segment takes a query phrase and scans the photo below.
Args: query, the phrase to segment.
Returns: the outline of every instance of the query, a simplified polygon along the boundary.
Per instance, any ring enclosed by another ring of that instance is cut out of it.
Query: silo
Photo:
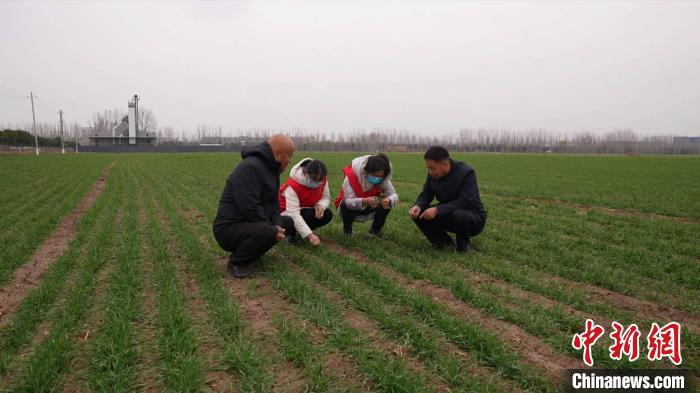
[[[128,102],[128,114],[129,136],[129,144],[131,145],[136,144],[137,131],[138,125],[137,120],[138,122],[138,96],[134,94],[133,101]]]

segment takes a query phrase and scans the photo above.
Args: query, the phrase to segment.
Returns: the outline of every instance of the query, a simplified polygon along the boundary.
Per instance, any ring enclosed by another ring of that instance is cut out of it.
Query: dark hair
[[[424,160],[439,161],[443,161],[449,158],[449,154],[447,150],[443,147],[439,146],[432,146],[425,152],[424,156]]]
[[[305,173],[312,179],[323,178],[327,177],[327,168],[323,162],[319,160],[311,159],[313,160],[307,160],[301,163],[301,167],[304,168]]]
[[[384,177],[388,177],[391,172],[391,168],[389,159],[384,153],[380,153],[369,157],[366,163],[364,169],[367,174],[374,173],[381,170],[384,170]]]

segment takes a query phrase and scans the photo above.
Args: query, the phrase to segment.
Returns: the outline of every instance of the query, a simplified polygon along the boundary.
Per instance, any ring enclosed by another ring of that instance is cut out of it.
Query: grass
[[[409,372],[407,367],[401,359],[393,358],[382,352],[372,349],[369,342],[364,338],[359,330],[348,325],[343,318],[341,310],[328,299],[325,295],[282,264],[271,264],[271,277],[276,287],[296,303],[296,307],[303,316],[325,330],[328,335],[330,344],[353,357],[359,368],[374,381],[374,388],[379,391],[394,392],[427,392],[433,390],[426,384],[424,375]]]
[[[373,320],[385,331],[396,340],[408,344],[412,353],[437,375],[451,386],[455,391],[492,392],[500,391],[500,387],[487,380],[480,379],[469,375],[463,362],[452,353],[446,350],[446,346],[440,335],[435,333],[429,326],[402,313],[401,307],[390,307],[384,299],[369,291],[354,280],[343,277],[328,269],[314,257],[307,255],[299,258],[297,253],[290,258],[306,267],[311,275],[332,290],[338,293],[358,310],[364,313]],[[289,252],[294,255],[293,250],[286,250],[285,255]]]
[[[310,334],[306,328],[299,321],[285,318],[282,314],[278,314],[273,317],[274,324],[279,332],[279,338],[278,342],[279,348],[287,360],[297,367],[303,369],[305,377],[308,382],[306,388],[307,391],[319,392],[327,392],[332,391],[331,386],[333,382],[331,377],[324,373],[323,350],[312,343]]]
[[[62,217],[74,207],[97,178],[101,169],[88,166],[82,167],[76,166],[80,162],[75,162],[70,165],[59,166],[59,170],[55,177],[51,176],[42,186],[37,189],[26,189],[21,184],[17,185],[13,182],[2,186],[10,192],[21,189],[21,194],[12,196],[13,200],[0,205],[4,211],[0,215],[0,285],[10,280],[13,270],[23,264],[35,249],[49,234],[56,226]]]
[[[485,232],[473,240],[471,253],[433,252],[405,213],[420,190],[426,172],[419,154],[391,154],[395,184],[402,201],[386,222],[387,242],[378,242],[362,235],[366,228],[359,224],[354,239],[342,238],[338,220],[319,231],[320,235],[363,255],[368,261],[360,263],[342,250],[281,245],[265,261],[264,279],[272,283],[271,292],[289,307],[268,317],[274,331],[264,343],[243,311],[243,300],[229,291],[229,279],[218,261],[226,255],[213,240],[211,229],[224,179],[241,159],[237,154],[134,154],[116,156],[83,154],[76,156],[0,157],[0,176],[4,182],[0,200],[0,286],[8,285],[8,280],[94,183],[103,167],[116,159],[103,194],[79,221],[76,236],[0,329],[0,389],[15,391],[50,391],[69,373],[83,373],[90,391],[130,391],[150,388],[139,384],[139,374],[156,374],[159,384],[151,388],[172,391],[206,391],[211,371],[230,373],[241,392],[267,392],[279,389],[275,366],[288,361],[298,372],[306,391],[354,391],[358,385],[346,386],[325,363],[331,351],[351,360],[371,391],[433,391],[448,387],[451,391],[490,392],[507,390],[554,391],[559,381],[531,365],[497,333],[478,327],[443,301],[400,283],[421,280],[450,292],[458,300],[489,318],[516,326],[539,339],[559,356],[581,357],[570,345],[571,336],[582,328],[583,313],[640,325],[644,336],[653,320],[664,324],[667,306],[698,319],[700,288],[700,216],[699,157],[455,154],[476,168],[489,219]],[[660,305],[659,316],[639,315],[606,298],[592,296],[591,285]],[[144,363],[144,340],[138,327],[144,320],[144,287],[153,288],[154,362]],[[187,301],[181,270],[196,281],[211,331],[198,331]],[[372,322],[387,341],[406,349],[416,367],[377,344],[376,338],[345,320],[349,310]],[[331,193],[336,195],[341,179],[340,169],[356,155],[349,153],[313,153],[329,166]],[[596,364],[605,368],[668,367],[667,362],[613,362],[607,356],[607,337],[595,347]],[[683,330],[683,364],[700,376],[700,345],[696,333]],[[220,346],[222,370],[207,370],[202,344],[205,340]],[[90,318],[98,321],[86,350],[76,351],[79,327]],[[86,364],[86,370],[69,370],[73,364]],[[101,291],[99,311],[96,306],[95,292]],[[86,356],[86,362],[71,362],[75,357]],[[296,159],[312,155],[297,152]]]
[[[427,387],[416,387],[417,380],[405,375],[409,375],[401,362],[386,357],[383,353],[372,351],[360,336],[358,331],[345,324],[338,310],[321,294],[317,292],[312,304],[301,310],[304,316],[324,329],[331,329],[329,341],[333,346],[341,350],[348,350],[355,359],[359,367],[375,380],[377,389],[384,391],[430,391]],[[278,288],[286,288],[285,294],[289,297],[298,301],[298,291],[308,291],[310,287],[299,289],[295,286],[287,287],[290,282],[301,282],[293,276],[292,272],[287,271],[284,279],[277,281],[273,275],[273,281]],[[318,383],[314,379],[318,375],[306,373],[309,380],[309,387]],[[200,227],[198,231],[209,230],[208,225],[206,229]],[[190,232],[194,229],[190,225]],[[325,312],[318,309],[325,308]],[[171,195],[176,193],[170,191]]]
[[[224,342],[225,361],[230,369],[237,373],[240,379],[240,390],[247,392],[259,392],[268,390],[272,379],[272,375],[264,368],[265,360],[261,356],[259,347],[247,337],[239,308],[226,290],[222,282],[222,278],[209,256],[205,254],[191,230],[182,218],[175,212],[172,199],[163,188],[156,188],[161,191],[159,201],[177,240],[181,246],[187,260],[189,268],[197,280],[202,290],[204,298],[221,340]],[[153,184],[160,184],[159,179],[152,178]]]
[[[68,278],[77,266],[83,267],[88,256],[95,253],[107,240],[113,230],[112,226],[116,215],[116,209],[109,208],[119,201],[121,191],[110,183],[107,187],[102,197],[98,199],[91,209],[79,220],[76,238],[71,242],[67,251],[46,272],[40,285],[33,289],[23,300],[20,307],[7,324],[0,328],[0,374],[5,373],[12,358],[30,339],[34,333],[36,328],[46,317],[57,298],[64,288]]]
[[[517,355],[507,350],[497,337],[483,330],[463,319],[450,313],[445,306],[414,291],[404,289],[387,277],[383,277],[380,273],[366,266],[356,264],[349,258],[323,250],[316,251],[322,254],[317,257],[302,253],[295,249],[288,248],[284,251],[293,258],[296,263],[308,268],[316,278],[325,282],[335,288],[340,288],[343,272],[376,291],[365,293],[367,297],[381,299],[382,303],[406,307],[414,317],[424,321],[432,327],[441,331],[449,340],[462,349],[471,353],[482,363],[495,368],[497,372],[514,380],[525,389],[536,387],[545,390],[554,390],[551,386],[532,370],[520,363]],[[359,286],[342,293],[349,297],[353,291],[358,291]],[[333,264],[325,264],[321,261],[331,259]]]
[[[150,198],[146,198],[147,226],[148,240],[153,251],[154,276],[158,293],[157,306],[158,306],[157,325],[160,331],[158,338],[158,346],[162,360],[161,371],[162,377],[169,391],[186,392],[198,391],[204,380],[203,375],[203,362],[197,353],[197,341],[192,328],[192,318],[186,310],[183,287],[178,278],[172,260],[173,256],[168,249],[161,222],[156,216],[154,203]]]
[[[140,305],[141,276],[139,267],[142,262],[138,258],[138,250],[143,240],[138,238],[137,201],[131,197],[126,204],[126,212],[117,242],[115,268],[109,280],[104,314],[92,345],[89,384],[92,390],[101,391],[126,392],[133,389],[133,377],[137,366],[138,353],[137,340],[132,325],[139,317],[142,311]],[[126,193],[132,194],[134,190],[132,186]]]
[[[37,346],[32,353],[23,363],[20,382],[9,391],[17,392],[46,392],[51,391],[65,369],[72,354],[75,342],[75,330],[79,323],[85,316],[91,305],[91,297],[95,290],[96,276],[106,262],[114,248],[114,228],[107,225],[101,231],[87,253],[85,263],[76,274],[73,286],[67,294],[64,304],[56,314],[49,333]]]

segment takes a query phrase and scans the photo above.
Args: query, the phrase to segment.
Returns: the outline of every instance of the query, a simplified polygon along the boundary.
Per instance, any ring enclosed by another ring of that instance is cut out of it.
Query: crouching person
[[[328,207],[330,203],[330,194],[327,179],[327,168],[323,162],[309,158],[304,158],[291,169],[289,177],[285,183],[281,186],[279,194],[279,205],[282,216],[290,217],[293,221],[296,232],[296,235],[287,235],[288,240],[295,242],[297,236],[303,239],[307,239],[312,245],[316,246],[320,245],[320,238],[312,231],[327,224],[332,220],[333,214]]]
[[[292,218],[280,216],[278,200],[279,186],[279,174],[286,168],[294,153],[294,145],[291,139],[284,135],[275,135],[266,142],[247,148],[241,152],[242,161],[229,176],[221,196],[218,211],[213,227],[214,236],[218,244],[225,250],[231,253],[228,266],[229,271],[234,277],[244,278],[253,274],[260,258],[278,242],[295,231]]]
[[[410,208],[409,215],[427,238],[433,247],[438,249],[455,247],[455,243],[447,232],[455,233],[457,252],[467,252],[471,238],[481,233],[486,223],[487,213],[484,209],[480,197],[475,171],[465,163],[451,159],[447,150],[442,147],[434,146],[426,151],[424,158],[428,173],[423,189],[418,197],[414,206]],[[438,205],[430,205],[435,197]]]
[[[385,239],[382,230],[391,208],[398,203],[399,197],[391,183],[392,169],[388,156],[381,154],[363,156],[353,159],[351,164],[342,169],[345,176],[340,193],[334,202],[343,220],[343,231],[345,235],[352,235],[354,221],[362,221],[373,220],[369,233],[381,239]]]

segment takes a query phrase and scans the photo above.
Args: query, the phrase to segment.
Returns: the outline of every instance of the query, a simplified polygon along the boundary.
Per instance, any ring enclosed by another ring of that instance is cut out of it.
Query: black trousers
[[[486,221],[486,217],[467,210],[456,210],[449,214],[439,216],[431,220],[415,219],[413,220],[431,244],[436,245],[452,244],[452,240],[447,232],[456,233],[457,241],[468,242],[470,237],[474,237],[482,232],[485,226]]]
[[[333,218],[333,214],[331,210],[327,207],[324,211],[323,217],[320,219],[316,218],[314,208],[300,208],[300,214],[304,220],[311,230],[314,230],[318,228],[328,224]],[[287,234],[291,234],[288,231]],[[296,233],[296,231],[293,232]]]
[[[353,223],[358,215],[366,215],[375,212],[374,217],[370,232],[380,232],[385,224],[387,217],[391,210],[392,209],[386,209],[379,207],[376,208],[368,207],[360,211],[350,209],[346,206],[344,201],[341,201],[339,207],[343,221],[344,232],[352,232]]]
[[[224,227],[218,227],[214,228],[214,235],[217,242],[224,250],[232,253],[230,261],[234,264],[245,265],[250,263],[258,259],[273,247],[277,242],[277,230],[276,226],[267,222],[243,222]],[[295,233],[293,221],[290,217],[281,216],[281,225],[285,230],[286,234]]]

